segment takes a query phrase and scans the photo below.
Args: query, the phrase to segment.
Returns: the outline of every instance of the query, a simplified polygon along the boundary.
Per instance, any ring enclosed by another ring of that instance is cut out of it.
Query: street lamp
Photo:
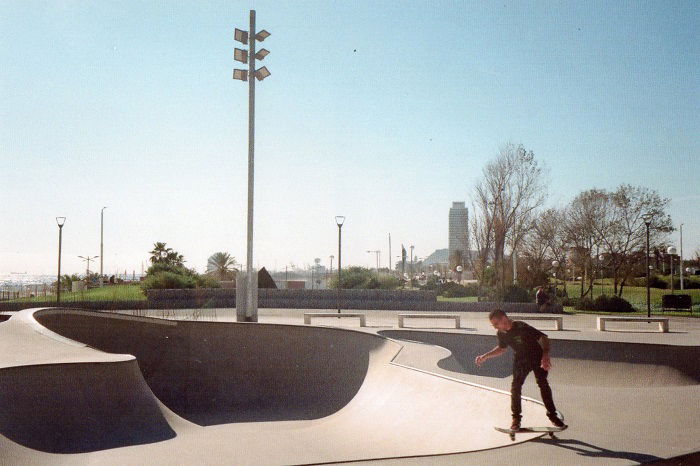
[[[89,272],[90,274],[89,266],[90,262],[99,257],[100,256],[77,256],[87,262],[86,279],[86,281],[89,280]]]
[[[370,253],[374,253],[376,257],[376,268],[377,276],[379,276],[380,255],[381,251],[379,250],[368,250],[365,252]]]
[[[601,297],[604,293],[603,288],[603,265],[604,255],[600,254],[598,257],[600,273],[600,280],[601,284],[600,288],[601,290]]]
[[[101,210],[101,232],[100,237],[101,235],[100,244],[100,273],[99,282],[101,288],[103,285],[103,259],[104,255],[103,250],[103,215],[104,209],[108,208],[104,206]]]
[[[683,223],[681,223],[680,226],[680,252],[679,263],[680,283],[680,291],[684,290],[683,262]]]
[[[335,220],[338,227],[338,313],[342,312],[341,311],[340,306],[340,295],[342,286],[341,277],[341,269],[342,265],[341,260],[341,244],[342,234],[341,230],[345,220],[345,216],[336,216]]]
[[[650,233],[650,227],[653,217],[652,213],[647,213],[642,215],[642,217],[646,227],[646,258],[645,262],[646,266],[646,294],[647,316],[650,317],[650,265],[649,261],[650,247],[649,241]]]
[[[256,41],[263,41],[270,36],[269,32],[262,30],[256,34],[255,23],[255,10],[250,10],[250,31],[235,29],[234,39],[249,46],[248,51],[236,48],[234,52],[234,60],[248,64],[248,70],[234,69],[233,74],[233,79],[247,81],[249,85],[248,170],[248,198],[247,221],[247,251],[246,278],[247,282],[246,291],[245,320],[250,321],[257,321],[257,302],[252,302],[258,297],[253,289],[256,285],[253,272],[253,223],[254,169],[254,150],[255,78],[260,81],[271,75],[265,66],[255,71],[255,61],[264,59],[269,53],[266,49],[262,49],[256,53],[255,48]]]
[[[670,261],[670,269],[671,289],[673,295],[675,291],[674,288],[674,278],[673,261],[673,257],[676,253],[676,248],[670,245],[667,249],[667,254],[669,255]]]
[[[65,223],[66,217],[56,217],[56,221],[59,228],[59,237],[58,258],[58,262],[57,285],[57,303],[60,303],[60,291],[61,269],[61,258],[62,236],[62,229]]]
[[[555,287],[554,294],[556,300],[558,286],[557,279],[557,269],[559,265],[559,261],[555,260],[553,260],[551,264],[554,271]]]

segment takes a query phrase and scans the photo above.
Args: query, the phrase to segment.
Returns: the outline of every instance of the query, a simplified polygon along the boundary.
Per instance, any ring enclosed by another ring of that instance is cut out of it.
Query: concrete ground
[[[547,330],[551,323],[531,322],[553,339],[551,380],[555,401],[571,427],[553,440],[532,435],[519,437],[515,444],[491,427],[509,424],[508,395],[473,385],[509,390],[508,355],[477,370],[472,361],[476,355],[496,345],[495,333],[483,313],[462,313],[462,329],[451,328],[448,320],[428,319],[405,322],[414,329],[397,329],[397,311],[365,311],[368,327],[358,328],[358,319],[321,318],[304,331],[303,310],[260,309],[259,318],[261,332],[250,338],[247,324],[234,325],[235,331],[207,321],[235,321],[235,310],[215,310],[127,311],[120,321],[77,314],[67,319],[58,314],[38,319],[51,331],[14,317],[0,326],[0,390],[6,403],[11,399],[52,423],[56,414],[36,408],[37,400],[26,396],[26,383],[47,376],[41,369],[63,363],[62,370],[48,374],[56,380],[70,372],[76,363],[93,365],[88,373],[77,372],[68,382],[82,388],[81,378],[93,377],[108,364],[121,372],[108,371],[91,383],[110,377],[111,394],[123,379],[130,379],[128,394],[144,380],[132,364],[136,359],[147,383],[126,431],[110,445],[97,435],[82,452],[54,453],[67,445],[30,444],[45,424],[17,428],[22,412],[0,415],[0,463],[69,464],[140,463],[171,464],[292,463],[347,462],[353,458],[374,464],[626,464],[651,463],[700,450],[700,320],[671,316],[670,333],[658,333],[655,324],[611,323],[607,332],[597,332],[594,315],[564,316],[564,331]],[[252,356],[269,349],[267,382],[283,373],[284,383],[296,387],[292,392],[271,389],[266,400],[225,398],[227,393],[211,394],[199,401],[189,396],[189,406],[177,406],[182,394],[171,390],[181,379],[183,389],[202,380],[230,383],[232,374],[249,374],[235,383],[249,382],[253,372],[246,358],[222,362],[222,354],[240,354],[241,347],[255,347]],[[207,423],[218,408],[207,405],[212,400],[225,400],[225,406],[239,405],[230,418]],[[524,424],[546,425],[541,405],[526,402]],[[80,426],[81,416],[68,405],[87,402],[84,395],[66,400],[58,411]],[[274,417],[261,423],[260,413],[250,410],[251,422],[242,422],[246,405],[280,406],[265,415]],[[90,402],[82,408],[93,417],[105,414],[104,404]],[[532,376],[526,383],[522,394],[539,400],[537,387]],[[155,325],[152,319],[139,319],[143,315],[184,321],[176,325]],[[331,398],[306,390],[331,379],[320,393],[337,393]],[[152,412],[146,431],[137,414]],[[123,407],[124,401],[109,395],[105,403]],[[333,406],[333,397],[347,398],[346,406]],[[335,327],[348,327],[368,335],[337,331]],[[184,362],[190,372],[176,374]],[[227,371],[206,371],[212,367],[228,367]],[[137,431],[149,438],[132,439]],[[231,439],[244,440],[245,449]],[[397,343],[376,338],[377,333]],[[87,434],[76,430],[77,439]],[[304,408],[302,414],[289,407]]]

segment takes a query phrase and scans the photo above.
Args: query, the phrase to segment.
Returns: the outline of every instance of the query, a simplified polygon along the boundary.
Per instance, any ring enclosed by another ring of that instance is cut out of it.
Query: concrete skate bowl
[[[43,464],[172,464],[175,458],[177,464],[304,464],[460,453],[512,445],[510,439],[492,428],[503,423],[509,404],[508,394],[393,363],[403,345],[377,335],[339,328],[247,323],[172,321],[79,310],[46,309],[22,311],[0,327],[0,396],[7,400],[9,392],[15,402],[11,415],[0,415],[0,462]],[[523,403],[524,413],[535,422],[547,422],[543,405],[529,399]],[[536,438],[536,434],[523,434],[515,443]],[[8,354],[18,345],[23,347],[21,356]],[[41,365],[33,354],[34,348],[42,351]],[[36,377],[45,367],[50,369],[49,376]]]
[[[550,376],[554,384],[585,386],[618,387],[683,386],[700,384],[700,346],[685,346],[576,340],[553,339],[551,354],[554,368]],[[459,334],[433,331],[387,330],[378,333],[396,340],[416,341],[446,348],[452,355],[437,362],[438,367],[445,370],[465,374],[503,379],[511,375],[512,358],[504,357],[491,360],[479,369],[474,363],[475,356],[491,350],[498,342],[493,335]]]
[[[309,420],[327,416],[339,410],[353,398],[360,388],[368,369],[370,353],[385,343],[382,339],[331,329],[316,331],[313,338],[309,338],[310,331],[303,327],[268,325],[251,325],[172,321],[156,319],[134,319],[104,314],[48,311],[35,316],[40,324],[60,335],[108,353],[135,355],[144,378],[156,397],[179,416],[202,426],[242,422]]]

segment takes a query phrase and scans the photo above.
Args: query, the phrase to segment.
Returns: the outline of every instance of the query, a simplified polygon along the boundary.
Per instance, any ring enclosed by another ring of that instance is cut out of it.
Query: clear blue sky
[[[273,75],[257,86],[255,262],[270,268],[309,263],[337,252],[336,214],[348,217],[343,230],[343,264],[375,265],[367,249],[381,249],[385,266],[390,232],[394,257],[402,244],[414,244],[418,257],[447,246],[447,214],[452,201],[467,200],[483,166],[504,142],[522,143],[549,167],[549,205],[562,206],[580,191],[595,187],[612,189],[621,183],[647,186],[672,199],[671,213],[676,225],[683,223],[685,256],[700,247],[700,39],[700,8],[696,1],[524,2],[362,1],[185,2],[0,1],[0,155],[3,173],[0,184],[0,272],[54,273],[58,235],[54,217],[65,214],[63,267],[68,273],[85,270],[77,255],[99,255],[99,211],[105,205],[105,272],[140,270],[154,241],[163,241],[186,256],[187,264],[202,271],[210,253],[223,250],[245,260],[247,136],[247,84],[232,80],[234,27],[248,29],[248,9],[257,9],[258,26],[273,33],[262,45],[272,52],[264,62]]]

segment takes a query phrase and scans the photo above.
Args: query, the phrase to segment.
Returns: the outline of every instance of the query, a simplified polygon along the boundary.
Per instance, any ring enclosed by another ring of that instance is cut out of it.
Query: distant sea
[[[53,283],[56,279],[56,275],[37,275],[22,273],[11,273],[9,274],[0,274],[0,285],[4,288],[17,286],[47,284]]]

